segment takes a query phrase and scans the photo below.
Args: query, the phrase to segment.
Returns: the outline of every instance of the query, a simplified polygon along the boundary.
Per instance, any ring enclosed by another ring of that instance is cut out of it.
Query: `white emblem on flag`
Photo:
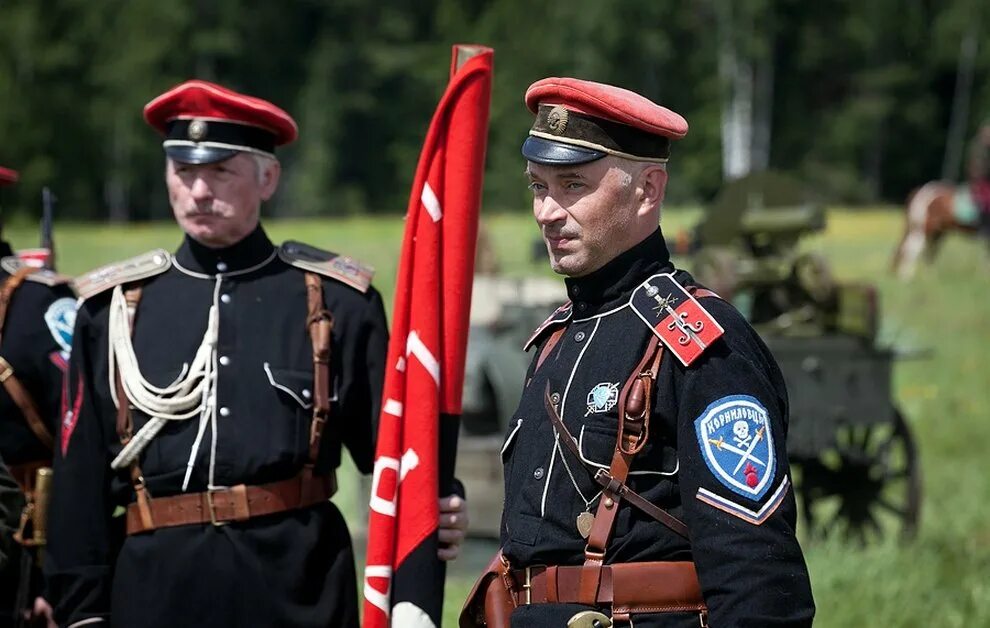
[[[366,600],[381,610],[388,616],[391,582],[392,568],[387,565],[368,565],[365,570],[364,578],[365,582],[364,587],[364,593]],[[370,582],[370,578],[381,578],[386,579],[386,590],[383,592],[373,587]]]
[[[400,626],[404,628],[436,628],[428,614],[423,610],[411,602],[400,602],[392,609],[392,626]]]
[[[440,382],[440,369],[438,361],[431,351],[423,342],[415,331],[409,334],[407,340],[406,351],[407,355],[414,355],[429,373],[439,387]]]
[[[396,506],[399,486],[409,472],[418,467],[420,459],[414,450],[410,448],[403,455],[401,461],[391,457],[381,456],[375,462],[369,506],[374,511],[386,516],[395,517],[396,513]],[[381,481],[385,472],[390,472],[397,475],[393,490],[391,495],[381,495]]]
[[[403,404],[396,400],[392,399],[388,399],[384,406],[384,412],[397,417],[401,417],[403,413]]]
[[[438,199],[427,181],[424,185],[421,197],[421,201],[434,222],[438,222],[442,217],[442,210]]]

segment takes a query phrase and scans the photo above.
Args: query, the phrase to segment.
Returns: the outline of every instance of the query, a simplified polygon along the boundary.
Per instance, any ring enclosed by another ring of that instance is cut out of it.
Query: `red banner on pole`
[[[444,571],[436,556],[439,488],[442,468],[453,469],[454,446],[441,447],[442,421],[455,421],[460,413],[472,282],[488,124],[494,51],[480,46],[454,46],[450,81],[433,117],[421,154],[412,188],[399,267],[370,501],[367,556],[364,586],[364,627],[369,628],[405,627],[430,628],[441,625]]]

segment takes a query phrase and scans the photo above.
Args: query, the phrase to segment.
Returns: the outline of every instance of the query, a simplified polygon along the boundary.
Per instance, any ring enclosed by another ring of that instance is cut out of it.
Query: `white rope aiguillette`
[[[212,488],[217,433],[216,410],[217,348],[219,321],[217,301],[220,285],[218,277],[208,317],[207,330],[190,366],[184,363],[182,372],[174,382],[164,387],[155,387],[142,376],[132,343],[128,308],[121,286],[114,287],[109,313],[109,378],[111,395],[116,406],[127,403],[150,417],[149,421],[136,433],[111,463],[112,469],[121,469],[131,464],[150,443],[168,421],[184,421],[198,415],[200,419],[199,428],[187,464],[182,490],[187,489],[195,461],[207,424],[212,428],[212,443],[209,476],[209,483]],[[118,399],[115,382],[118,369],[126,399]]]

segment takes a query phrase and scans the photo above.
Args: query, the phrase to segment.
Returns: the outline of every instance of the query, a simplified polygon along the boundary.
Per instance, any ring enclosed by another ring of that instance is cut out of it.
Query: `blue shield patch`
[[[64,297],[56,300],[49,306],[44,315],[44,319],[53,337],[66,355],[71,351],[73,332],[76,316],[76,302],[73,298]]]
[[[721,398],[709,405],[695,421],[696,433],[703,458],[714,476],[727,488],[754,501],[760,500],[771,486],[775,473],[776,459],[772,433],[767,410],[757,399],[746,395],[734,395]]]

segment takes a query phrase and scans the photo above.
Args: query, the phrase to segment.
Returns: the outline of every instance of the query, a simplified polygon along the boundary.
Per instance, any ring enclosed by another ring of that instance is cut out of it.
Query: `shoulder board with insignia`
[[[556,309],[532,334],[523,347],[524,352],[528,351],[542,335],[543,333],[554,325],[567,322],[570,318],[572,313],[572,303],[568,301]]]
[[[25,280],[43,284],[47,286],[52,287],[65,284],[71,282],[71,277],[59,274],[53,271],[46,269],[39,269],[25,277]],[[0,267],[10,275],[14,275],[23,268],[30,266],[24,260],[16,256],[8,256],[0,259]]]
[[[630,307],[678,359],[685,366],[689,366],[717,339],[724,333],[724,329],[698,301],[670,274],[656,274],[644,281],[634,290],[630,299]]]
[[[129,259],[109,264],[79,276],[73,281],[73,287],[80,298],[87,299],[115,286],[126,283],[158,275],[166,271],[171,267],[172,259],[170,254],[163,249],[156,249]]]
[[[353,258],[327,251],[296,241],[287,241],[278,249],[278,256],[283,261],[295,267],[329,277],[348,285],[364,293],[369,289],[374,273],[374,269]]]

